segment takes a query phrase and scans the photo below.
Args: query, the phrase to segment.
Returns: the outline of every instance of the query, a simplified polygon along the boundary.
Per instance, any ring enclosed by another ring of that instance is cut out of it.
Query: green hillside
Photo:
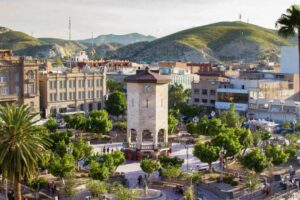
[[[128,53],[136,56],[130,58],[134,60],[152,62],[152,61],[171,60],[194,61],[225,60],[239,60],[243,59],[254,60],[259,57],[263,57],[265,51],[274,50],[275,54],[279,54],[279,46],[292,45],[291,42],[278,36],[275,30],[272,30],[261,27],[255,25],[242,22],[221,22],[217,23],[193,28],[175,33],[149,43],[140,52]],[[122,47],[118,51],[123,55]],[[272,57],[278,58],[278,55],[272,55]]]

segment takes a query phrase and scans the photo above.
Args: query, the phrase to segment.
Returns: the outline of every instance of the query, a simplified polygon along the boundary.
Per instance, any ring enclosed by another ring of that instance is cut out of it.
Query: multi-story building
[[[31,107],[31,112],[39,112],[40,105],[39,102],[39,83],[38,76],[39,64],[37,60],[33,60],[25,57],[21,57],[13,56],[11,50],[0,50],[0,104],[2,105],[15,103],[21,105],[26,105]]]
[[[75,111],[84,111],[87,113],[90,111],[103,108],[105,102],[106,92],[106,78],[105,67],[94,67],[86,66],[82,68],[78,67],[74,67],[70,69],[65,68],[58,70],[49,70],[49,69],[40,72],[40,82],[41,104],[41,109],[43,113],[44,117],[46,117],[60,113],[70,112]]]

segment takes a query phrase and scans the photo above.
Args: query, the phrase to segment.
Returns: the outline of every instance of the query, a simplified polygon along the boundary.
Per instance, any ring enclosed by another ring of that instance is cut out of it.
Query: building
[[[287,73],[292,74],[299,73],[299,57],[298,46],[284,46],[282,47],[281,47],[280,66],[281,70],[279,71],[282,73]]]
[[[40,76],[39,80],[40,82],[41,104],[41,109],[44,117],[55,115],[62,113],[77,111],[84,111],[87,113],[93,110],[102,109],[104,105],[106,97],[106,76],[105,67],[91,67],[87,65],[82,68],[78,67],[68,68],[64,68],[57,70],[53,70],[49,69],[40,72]]]
[[[80,51],[74,55],[71,59],[72,62],[85,62],[89,61],[88,55],[87,55],[85,51]]]
[[[40,111],[39,96],[39,76],[38,72],[39,68],[39,64],[37,60],[33,60],[29,58],[13,56],[11,50],[0,50],[0,105],[10,104],[14,103],[20,105],[25,105],[30,106],[32,112],[36,113]]]
[[[138,70],[136,74],[125,78],[125,82],[127,83],[127,142],[124,143],[125,154],[128,159],[136,159],[138,160],[147,155],[154,157],[161,155],[161,154],[166,155],[170,149],[168,143],[168,85],[170,80],[168,76],[161,75],[146,68],[146,70]]]

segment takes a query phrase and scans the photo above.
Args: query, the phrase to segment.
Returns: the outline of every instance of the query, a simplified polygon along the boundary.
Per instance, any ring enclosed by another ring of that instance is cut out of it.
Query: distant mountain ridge
[[[93,39],[91,38],[83,40],[79,40],[79,42],[86,44],[91,44],[93,41],[96,46],[103,44],[112,43],[126,45],[134,43],[148,41],[152,41],[156,39],[154,36],[148,35],[144,35],[137,33],[129,33],[131,34],[118,35],[112,34],[104,35],[100,35]]]
[[[127,59],[139,62],[177,61],[205,62],[212,61],[230,61],[234,60],[239,61],[247,61],[251,62],[260,59],[268,58],[268,60],[274,61],[278,61],[279,57],[279,52],[280,46],[291,45],[294,43],[277,35],[276,30],[267,29],[262,27],[247,23],[234,21],[236,22],[221,22],[217,23],[184,30],[150,42],[138,43],[119,48],[118,50],[114,52],[114,58]]]

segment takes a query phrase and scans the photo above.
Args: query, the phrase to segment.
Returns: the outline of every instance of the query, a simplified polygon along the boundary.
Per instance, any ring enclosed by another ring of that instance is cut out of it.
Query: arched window
[[[0,75],[0,82],[3,83],[7,83],[8,81],[8,77],[7,73],[1,72]]]
[[[29,72],[28,70],[27,77],[29,80],[35,79],[34,78],[34,72],[30,70]]]
[[[142,141],[145,142],[153,142],[153,133],[151,131],[147,130],[143,130],[142,135]]]
[[[131,143],[132,142],[137,142],[137,131],[135,129],[131,129],[130,132]]]
[[[166,131],[164,129],[160,129],[158,133],[158,142],[161,143],[165,143],[166,141],[165,142]]]

